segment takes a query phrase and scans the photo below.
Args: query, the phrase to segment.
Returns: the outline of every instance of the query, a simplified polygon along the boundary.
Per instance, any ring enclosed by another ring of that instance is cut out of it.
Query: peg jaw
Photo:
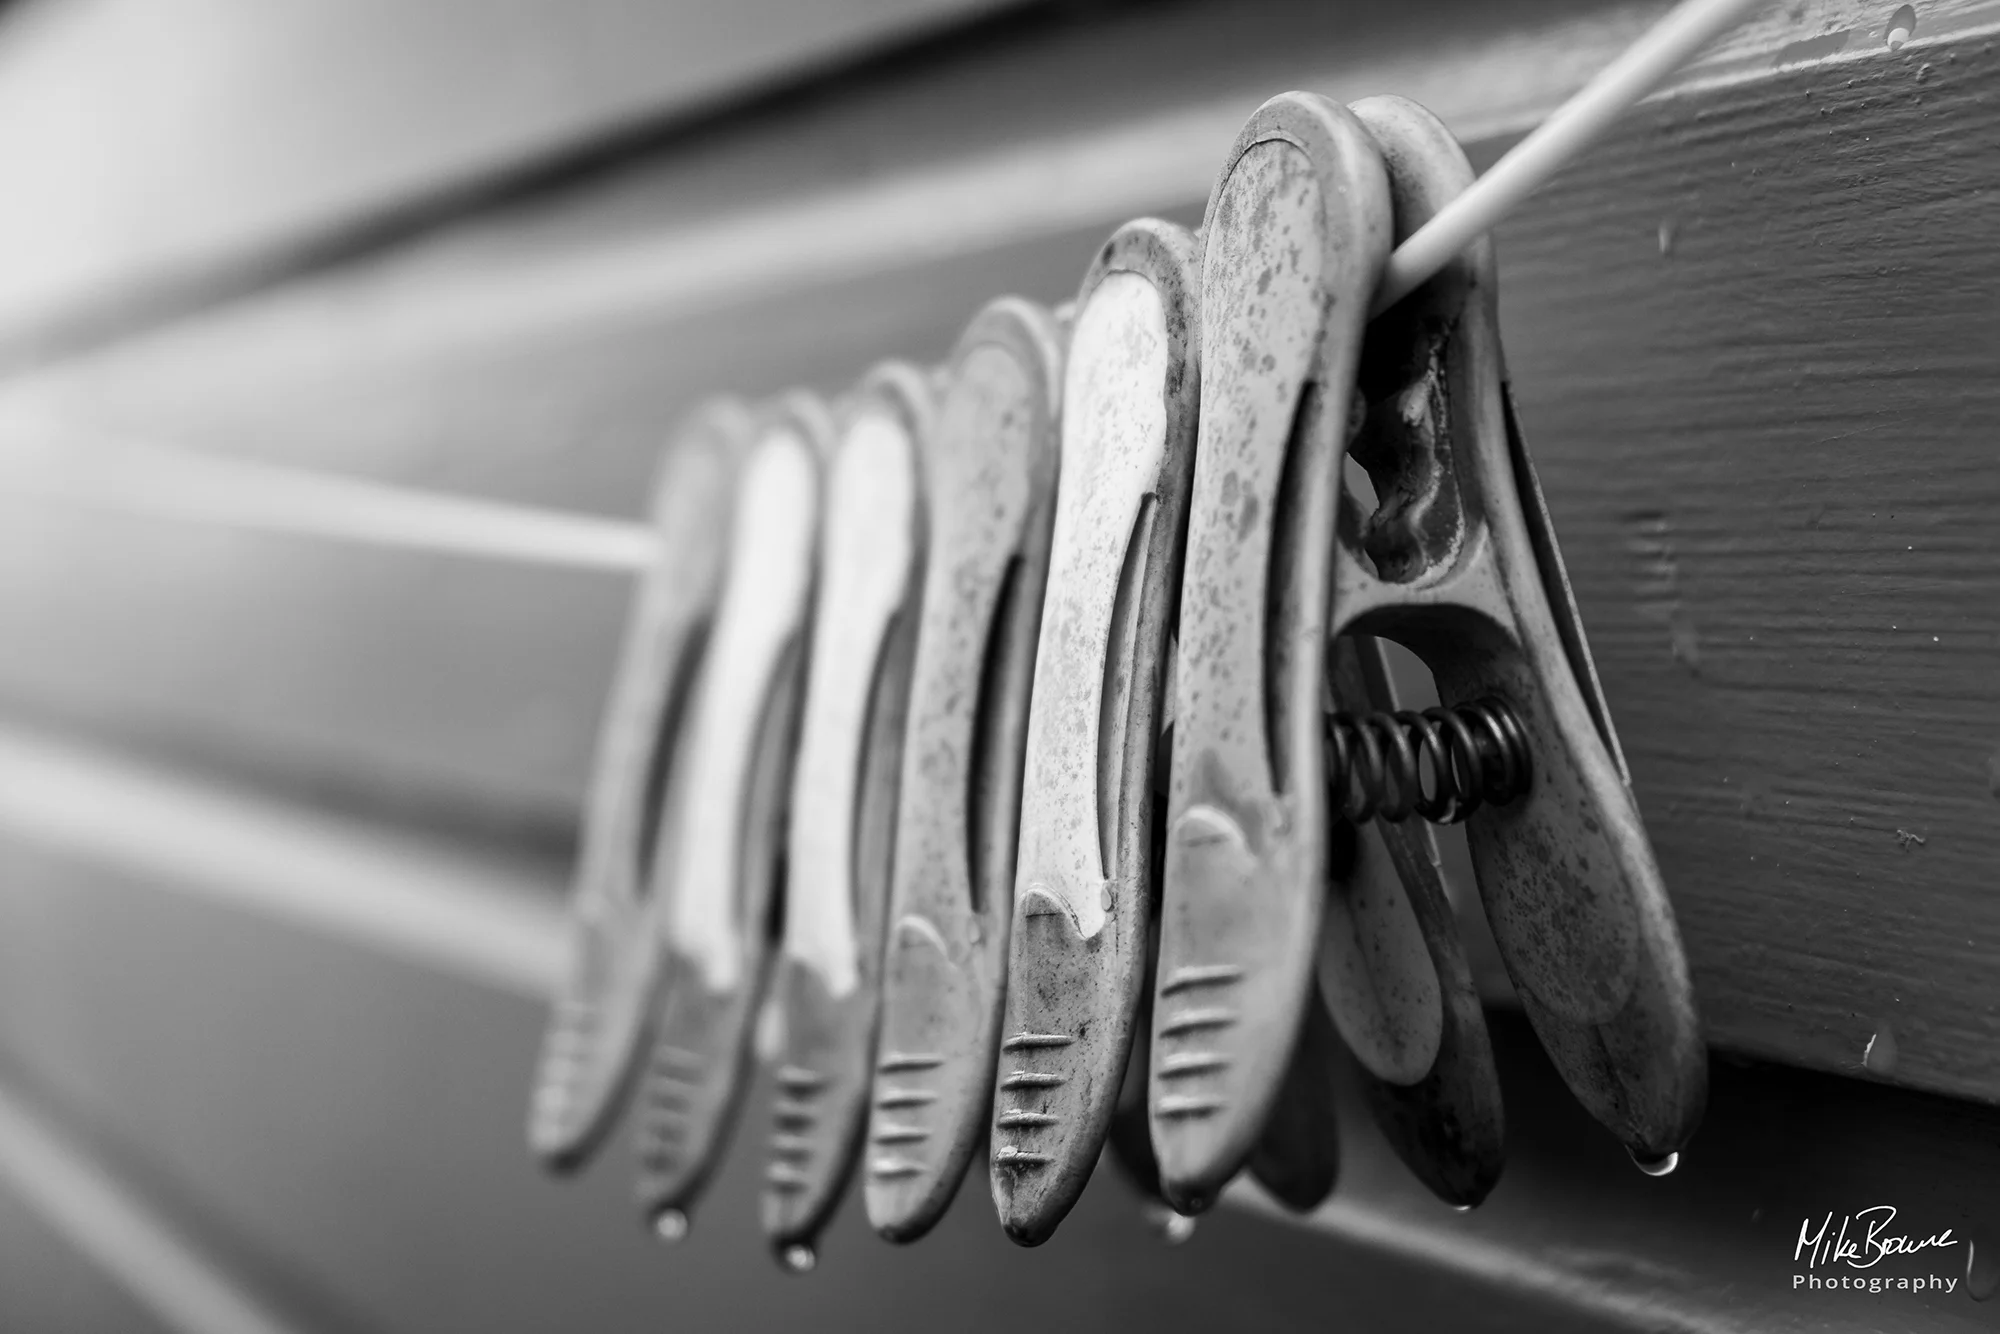
[[[627,1098],[649,1036],[659,957],[646,926],[650,869],[657,851],[663,782],[681,754],[687,705],[720,594],[726,562],[727,522],[741,459],[751,428],[751,413],[733,400],[718,400],[699,409],[677,431],[659,466],[651,512],[660,552],[638,590],[600,732],[571,901],[571,951],[537,1070],[527,1136],[533,1153],[552,1170],[570,1172],[589,1160],[604,1142]]]
[[[721,1154],[746,1082],[750,1039],[775,943],[773,912],[783,874],[784,811],[793,763],[813,599],[822,469],[833,427],[824,406],[807,394],[789,394],[763,410],[753,430],[730,520],[730,561],[714,629],[691,704],[684,760],[670,776],[661,856],[655,859],[652,930],[662,967],[650,1059],[640,1087],[637,1196],[641,1209],[664,1238],[678,1239]]]
[[[1064,390],[1059,494],[1026,741],[1025,780],[1008,985],[992,1122],[991,1187],[1004,1229],[1017,1242],[1034,1246],[1047,1239],[1078,1198],[1102,1150],[1129,1059],[1153,918],[1154,765],[1197,418],[1199,247],[1191,234],[1174,225],[1145,219],[1122,227],[1102,248],[1077,297]]]
[[[933,421],[927,490],[931,537],[908,706],[882,981],[882,1008],[864,1165],[866,1207],[871,1224],[889,1240],[909,1241],[926,1233],[948,1207],[988,1126],[999,1041],[1021,796],[1023,739],[1048,560],[1056,474],[1064,330],[1050,312],[1006,297],[976,315],[947,364]]]
[[[1201,409],[1183,580],[1160,961],[1153,1016],[1152,1127],[1166,1198],[1185,1213],[1205,1209],[1249,1157],[1280,1093],[1311,992],[1324,882],[1327,807],[1318,737],[1332,572],[1331,533],[1368,299],[1387,255],[1391,208],[1380,154],[1360,122],[1336,103],[1305,93],[1268,101],[1250,120],[1229,156],[1207,207],[1201,302]]]
[[[1497,697],[1514,710],[1533,760],[1533,782],[1520,800],[1481,810],[1465,826],[1488,920],[1524,1008],[1568,1085],[1589,1110],[1644,1163],[1667,1158],[1691,1137],[1706,1098],[1706,1058],[1680,938],[1588,649],[1541,491],[1511,407],[1498,329],[1496,279],[1491,243],[1482,240],[1376,322],[1359,373],[1368,414],[1351,449],[1385,501],[1371,516],[1347,495],[1339,516],[1332,634],[1376,634],[1400,641],[1426,661],[1446,705]],[[1389,164],[1399,236],[1414,230],[1470,184],[1471,170],[1449,132],[1429,112],[1404,99],[1378,98],[1356,105]]]
[[[796,1270],[836,1209],[862,1145],[874,1061],[892,847],[926,540],[922,473],[933,411],[928,379],[914,367],[894,362],[873,370],[840,407],[827,469],[819,552],[819,589],[788,827],[788,874],[783,941],[770,1003],[777,1019],[776,1093],[763,1199],[764,1231],[779,1259]]]

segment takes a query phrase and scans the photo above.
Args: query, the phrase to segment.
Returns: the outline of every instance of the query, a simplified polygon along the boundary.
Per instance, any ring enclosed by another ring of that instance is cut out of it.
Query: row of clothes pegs
[[[1570,1089],[1648,1171],[1666,1171],[1700,1118],[1706,1062],[1682,950],[1504,383],[1490,243],[1481,242],[1377,320],[1367,314],[1390,249],[1472,181],[1463,152],[1438,120],[1410,101],[1286,94],[1257,111],[1228,155],[1199,233],[1144,219],[1113,234],[1063,315],[1008,297],[980,311],[940,370],[879,366],[833,406],[796,392],[752,410],[719,402],[694,415],[666,455],[653,510],[661,554],[639,594],[602,738],[574,895],[574,961],[544,1048],[529,1120],[533,1151],[558,1170],[584,1163],[636,1101],[639,1203],[661,1236],[681,1236],[736,1117],[754,1048],[775,1066],[762,1218],[777,1253],[800,1269],[857,1168],[874,1228],[908,1242],[938,1221],[982,1144],[1002,1225],[1018,1243],[1044,1242],[1076,1201],[1106,1144],[1177,1214],[1196,1215],[1245,1167],[1285,1203],[1310,1209],[1333,1187],[1332,1065],[1344,1041],[1394,1150],[1443,1201],[1469,1208],[1489,1194],[1503,1165],[1503,1110],[1485,1020],[1439,875],[1431,824],[1463,821],[1485,908],[1522,1005]],[[1380,639],[1407,645],[1434,673],[1442,705],[1399,709]],[[1352,457],[1380,497],[1371,512],[1343,482]]]

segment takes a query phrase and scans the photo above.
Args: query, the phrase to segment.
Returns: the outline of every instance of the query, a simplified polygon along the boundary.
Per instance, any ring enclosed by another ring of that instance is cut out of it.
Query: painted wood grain
[[[1524,422],[1550,490],[1577,592],[1690,948],[1708,1023],[1730,1045],[1828,1068],[1869,1074],[1989,1096],[2000,1086],[2000,993],[1992,963],[2000,942],[2000,590],[2000,386],[1991,365],[2000,344],[2000,275],[1991,264],[1992,96],[2000,57],[1985,38],[1873,59],[1798,69],[1650,109],[1541,200],[1534,218],[1507,235],[1506,311]]]

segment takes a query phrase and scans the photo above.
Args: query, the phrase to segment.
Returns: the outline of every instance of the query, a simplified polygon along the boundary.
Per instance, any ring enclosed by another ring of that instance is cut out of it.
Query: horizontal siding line
[[[66,741],[0,726],[0,834],[131,873],[147,886],[250,912],[395,955],[440,972],[536,1000],[552,995],[564,964],[566,941],[560,897],[554,886],[502,861],[274,800]]]
[[[957,258],[1204,201],[1235,135],[1258,104],[1284,89],[1272,85],[1122,123],[1081,127],[1074,135],[1012,145],[966,158],[666,229],[654,234],[545,257],[516,256],[500,267],[410,276],[407,300],[390,295],[374,308],[339,307],[329,327],[343,353],[396,362],[444,349],[461,353],[594,323],[685,318],[748,304],[801,287]],[[1505,139],[1533,128],[1638,37],[1665,5],[1622,5],[1532,28],[1471,48],[1440,43],[1435,32],[1386,58],[1379,50],[1359,52],[1351,64],[1307,73],[1297,85],[1346,102],[1390,92],[1422,102],[1466,145]],[[1695,64],[1667,82],[1657,97],[1711,89],[1775,74],[1767,50],[1757,55]],[[1877,55],[1870,47],[1829,56],[1828,63]],[[307,333],[317,328],[318,308],[306,303]]]
[[[1453,1273],[1492,1290],[1538,1295],[1574,1317],[1588,1316],[1603,1322],[1602,1328],[1659,1334],[1760,1334],[1771,1327],[1739,1300],[1733,1313],[1692,1305],[1698,1285],[1680,1284],[1641,1289],[1635,1277],[1623,1286],[1565,1268],[1529,1247],[1513,1246],[1405,1218],[1389,1208],[1365,1206],[1339,1194],[1308,1216],[1284,1208],[1246,1177],[1229,1186],[1222,1198],[1226,1203],[1334,1238],[1353,1246],[1411,1262],[1426,1271]]]
[[[48,1228],[88,1260],[164,1327],[180,1334],[304,1334],[304,1330],[267,1307],[180,1236],[170,1222],[156,1213],[92,1156],[0,1086],[0,1184],[33,1211]]]
[[[309,281],[204,322],[208,328],[255,328],[252,357],[312,364],[398,363],[443,351],[464,354],[595,323],[682,318],[739,306],[804,286],[968,255],[1202,201],[1229,146],[1254,107],[1282,89],[1272,85],[1112,124],[1091,122],[1060,138],[1032,140],[768,203],[739,208],[622,241],[603,241],[557,254],[507,254],[490,263],[413,265],[390,290],[358,301],[341,294],[344,272]],[[1296,85],[1346,100],[1392,91],[1425,103],[1468,144],[1527,131],[1576,90],[1669,7],[1646,0],[1522,28],[1499,40],[1454,44],[1428,27],[1387,51],[1372,43],[1335,68],[1304,71]]]

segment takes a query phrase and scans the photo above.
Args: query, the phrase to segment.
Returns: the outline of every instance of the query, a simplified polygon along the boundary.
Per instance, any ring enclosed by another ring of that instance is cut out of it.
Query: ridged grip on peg
[[[875,1052],[890,871],[926,536],[921,477],[932,416],[928,378],[906,364],[888,363],[873,370],[842,405],[828,475],[821,533],[819,598],[789,821],[789,864],[783,946],[771,998],[779,1036],[761,1215],[768,1240],[785,1267],[796,1270],[830,1220],[861,1152]]]
[[[1145,219],[1122,227],[1101,250],[1080,291],[1070,342],[1062,426],[1061,478],[1026,743],[1026,769],[1007,994],[992,1124],[990,1178],[996,1209],[1009,1238],[1029,1246],[1046,1241],[1077,1200],[1100,1155],[1128,1064],[1152,931],[1155,812],[1154,774],[1169,626],[1178,595],[1179,557],[1196,428],[1198,248],[1191,234],[1170,224]]]
[[[1020,805],[1022,746],[1047,566],[1055,480],[1063,331],[1046,310],[1008,297],[986,307],[968,327],[941,377],[928,461],[931,544],[910,690],[883,973],[882,1010],[863,1173],[868,1220],[891,1241],[910,1241],[928,1232],[949,1205],[987,1129],[1000,1028]]]
[[[1280,1093],[1309,999],[1324,880],[1327,794],[1318,737],[1332,572],[1331,533],[1351,394],[1369,298],[1388,251],[1389,201],[1379,151],[1346,109],[1311,94],[1286,94],[1265,104],[1244,128],[1211,196],[1203,231],[1201,416],[1183,576],[1161,953],[1153,1020],[1152,1124],[1167,1199],[1186,1212],[1206,1207],[1249,1156]]]
[[[571,950],[536,1071],[528,1128],[530,1150],[553,1170],[572,1171],[590,1158],[607,1136],[627,1096],[645,1047],[658,972],[658,953],[646,924],[647,888],[665,777],[676,762],[687,702],[721,586],[732,496],[738,465],[753,424],[746,409],[725,399],[692,413],[665,453],[655,485],[651,524],[660,542],[658,558],[639,588],[601,727],[571,901]]]
[[[639,1089],[637,1199],[648,1219],[685,1219],[711,1175],[734,1121],[747,1073],[750,1041],[775,947],[773,906],[783,874],[784,815],[790,790],[811,621],[821,462],[829,449],[831,422],[822,404],[805,394],[775,400],[761,415],[744,462],[731,527],[730,562],[716,623],[691,703],[686,755],[669,782],[667,838],[654,868],[655,909],[651,916],[663,961],[650,1062]]]

